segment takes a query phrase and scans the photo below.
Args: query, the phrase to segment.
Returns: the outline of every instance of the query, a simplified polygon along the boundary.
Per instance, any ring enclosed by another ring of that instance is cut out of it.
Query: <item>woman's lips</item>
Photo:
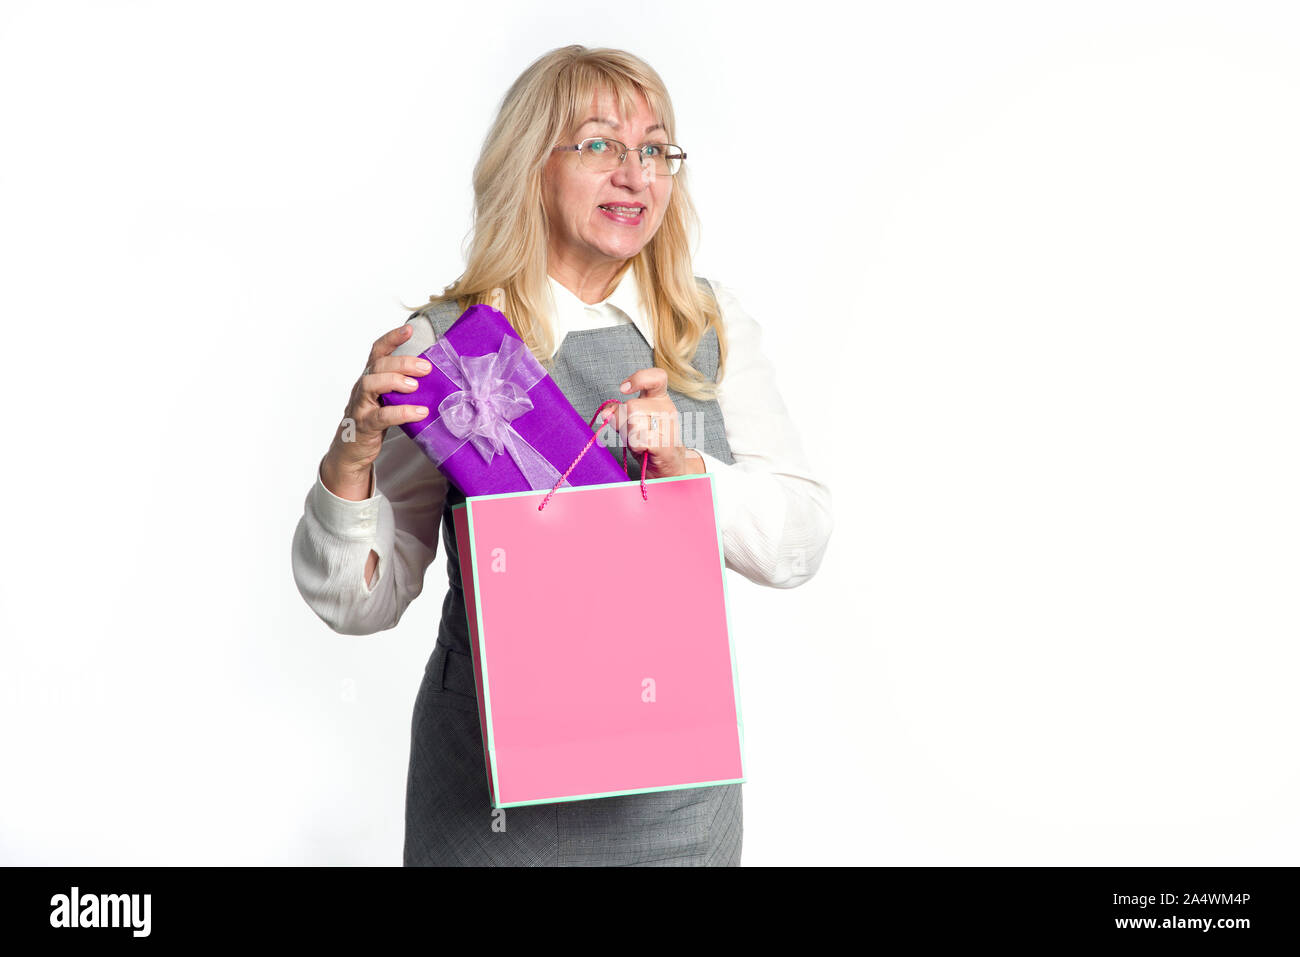
[[[606,217],[618,223],[625,225],[640,225],[645,211],[645,207],[640,207],[635,214],[622,213],[602,205],[597,207]]]

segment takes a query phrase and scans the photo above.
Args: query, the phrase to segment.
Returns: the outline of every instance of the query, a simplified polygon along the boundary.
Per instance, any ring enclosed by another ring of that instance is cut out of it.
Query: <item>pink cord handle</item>
[[[591,437],[543,500],[537,510],[542,510],[581,459],[594,444],[600,433],[596,431]],[[648,501],[645,483],[645,472],[648,453],[648,448],[643,454],[640,481],[641,494],[644,500]],[[619,400],[610,399],[604,402],[599,406],[589,423],[589,427],[594,427],[596,419],[607,406],[620,404]],[[627,473],[627,445],[623,446],[623,468]]]

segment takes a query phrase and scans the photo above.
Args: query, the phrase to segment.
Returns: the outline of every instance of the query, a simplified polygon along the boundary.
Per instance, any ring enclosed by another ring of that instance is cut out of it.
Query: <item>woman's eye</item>
[[[653,157],[659,155],[662,151],[660,145],[648,145],[643,147],[643,151],[646,156]]]
[[[608,148],[608,144],[602,140],[594,140],[589,143],[588,148],[594,152],[605,152]]]

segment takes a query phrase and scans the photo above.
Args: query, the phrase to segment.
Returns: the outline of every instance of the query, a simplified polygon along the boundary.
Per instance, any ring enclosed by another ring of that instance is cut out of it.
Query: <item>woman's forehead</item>
[[[579,128],[589,124],[606,126],[619,131],[626,131],[629,118],[622,110],[617,96],[609,89],[598,90],[593,96],[590,107],[585,115],[580,113],[575,122]],[[646,128],[664,130],[662,118],[657,115],[645,94],[638,91],[631,94],[634,111],[632,117],[641,128],[632,130],[636,133],[647,132]]]

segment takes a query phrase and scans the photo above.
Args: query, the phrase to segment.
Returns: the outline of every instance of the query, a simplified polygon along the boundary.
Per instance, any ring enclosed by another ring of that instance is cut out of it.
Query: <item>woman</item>
[[[475,231],[464,275],[400,326],[375,341],[330,449],[322,460],[294,539],[294,573],[301,594],[318,615],[339,634],[369,634],[395,626],[436,554],[440,523],[449,579],[438,636],[415,702],[407,789],[404,864],[739,865],[742,840],[742,785],[737,784],[492,810],[487,789],[451,507],[465,499],[396,425],[425,417],[411,406],[379,406],[377,396],[389,391],[411,391],[430,365],[419,356],[470,306],[487,302],[501,309],[577,410],[587,419],[608,398],[628,396],[603,436],[639,479],[643,454],[647,478],[712,472],[726,566],[759,584],[790,588],[811,578],[821,561],[831,530],[829,489],[812,475],[759,343],[760,330],[724,286],[692,276],[688,234],[694,220],[671,104],[662,81],[648,65],[626,52],[569,46],[533,62],[508,91],[475,168]]]

